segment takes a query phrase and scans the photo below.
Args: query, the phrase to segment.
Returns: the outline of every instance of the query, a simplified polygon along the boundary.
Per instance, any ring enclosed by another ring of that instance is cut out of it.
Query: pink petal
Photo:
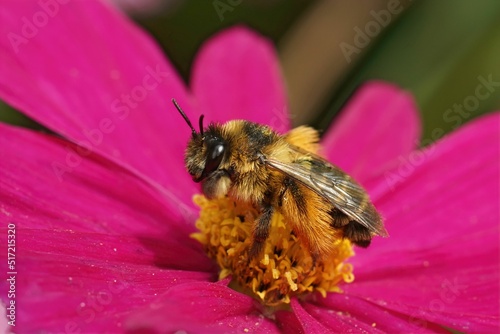
[[[439,325],[431,323],[426,323],[424,327],[422,320],[417,318],[409,318],[407,315],[392,311],[361,298],[356,297],[344,294],[332,293],[325,299],[319,297],[315,303],[304,303],[304,309],[325,326],[336,332],[388,333],[423,333],[427,332],[438,333],[450,333]]]
[[[165,198],[159,194],[141,179],[113,163],[64,140],[0,123],[0,144],[3,154],[1,174],[2,191],[0,205],[5,215],[26,221],[26,227],[48,229],[60,228],[123,235],[148,235],[159,237],[172,232],[173,227],[184,235],[194,231],[194,226],[180,223],[183,217],[181,211],[172,209]],[[61,171],[65,172],[64,179],[59,178]],[[83,159],[75,152],[83,152]],[[191,217],[194,212],[185,212]]]
[[[292,299],[291,305],[294,313],[286,312],[280,312],[276,313],[276,318],[281,328],[283,333],[331,333],[331,330],[330,330],[311,316],[310,314],[306,312],[302,306],[296,299]],[[338,332],[342,331],[342,328],[334,328]]]
[[[176,332],[199,333],[278,333],[276,326],[272,321],[262,315],[256,302],[251,298],[227,287],[228,279],[217,283],[199,282],[180,285],[172,288],[146,310],[137,314],[128,324],[127,328],[134,332],[172,333]]]
[[[115,332],[120,330],[128,318],[135,314],[139,309],[151,303],[171,287],[179,284],[214,279],[211,273],[167,269],[163,269],[156,263],[158,255],[139,243],[136,238],[60,230],[40,230],[23,228],[23,221],[17,222],[16,223],[16,244],[17,254],[16,269],[18,273],[16,277],[16,302],[19,306],[17,312],[16,331],[20,333],[43,332],[79,331],[84,333]],[[6,302],[6,284],[4,279],[0,284],[1,298]],[[8,272],[3,264],[1,268],[3,272]],[[3,228],[1,235],[6,238]]]
[[[206,258],[197,242],[189,237],[189,233],[194,232],[194,226],[182,223],[182,212],[169,210],[165,198],[159,195],[139,178],[120,167],[92,153],[81,160],[68,159],[68,155],[79,147],[60,139],[5,125],[0,124],[0,145],[3,150],[3,157],[1,175],[0,207],[2,214],[20,225],[19,227],[40,230],[63,230],[69,233],[77,231],[135,237],[137,242],[143,239],[158,252],[169,258],[173,265],[186,261],[177,256],[179,251],[187,252],[193,260],[192,264],[206,262]],[[70,168],[66,180],[62,182],[57,178],[59,168]],[[154,242],[160,241],[169,247],[159,248]],[[72,163],[78,163],[78,168],[71,169]],[[191,217],[193,212],[186,212]]]
[[[285,132],[289,127],[287,105],[278,60],[272,45],[268,40],[243,27],[236,27],[220,33],[203,46],[196,59],[191,82],[193,91],[200,107],[206,114],[210,115],[209,121],[218,121],[222,122],[233,119],[243,119],[269,125],[278,131]]]
[[[102,155],[134,172],[173,200],[191,205],[191,197],[196,188],[185,171],[182,160],[183,153],[190,131],[170,101],[173,97],[187,110],[192,110],[190,99],[184,85],[171,64],[166,61],[162,52],[148,36],[132,24],[117,11],[97,1],[72,1],[61,4],[57,1],[12,0],[3,6],[0,15],[0,34],[5,37],[0,40],[0,57],[2,61],[0,80],[0,98],[39,122],[76,143]]]
[[[16,225],[17,270],[19,274],[16,282],[19,317],[19,332],[29,332],[41,328],[61,331],[67,321],[74,321],[82,328],[89,328],[95,331],[107,330],[127,317],[134,309],[151,300],[174,284],[195,280],[207,280],[212,278],[212,266],[196,241],[189,238],[189,232],[194,229],[180,222],[179,212],[170,212],[165,205],[165,200],[140,179],[96,154],[90,154],[79,162],[80,166],[70,172],[64,182],[59,181],[53,169],[53,162],[60,162],[64,168],[68,151],[75,150],[76,146],[60,139],[0,124],[0,144],[3,153],[0,174],[0,212],[3,219]],[[120,292],[110,301],[103,301],[94,308],[96,321],[88,322],[88,312],[83,316],[79,305],[99,295],[100,291],[115,291],[111,285],[116,281],[127,283],[127,293]],[[0,297],[6,302],[7,281],[0,282]],[[0,236],[7,240],[6,224],[0,228]],[[0,265],[2,272],[8,272],[6,262]]]
[[[500,154],[498,145],[494,144],[500,142],[500,113],[495,113],[474,121],[417,155],[405,157],[407,164],[397,164],[383,176],[369,186],[375,195],[375,203],[386,218],[386,226],[391,236],[387,239],[376,238],[368,250],[358,250],[354,261],[356,282],[345,287],[347,293],[365,298],[394,311],[406,314],[410,317],[424,319],[425,323],[434,322],[460,331],[471,332],[488,332],[499,327],[499,239],[499,168]]]
[[[12,319],[15,319],[15,313],[11,315],[11,311],[11,310],[7,310],[7,307],[14,309],[14,307],[9,304],[8,305],[4,305],[2,300],[0,300],[0,332],[5,333],[7,333],[10,326],[8,322],[13,320]],[[7,316],[11,317],[13,317],[8,319]],[[12,312],[16,312],[14,311],[12,311]]]
[[[328,159],[357,179],[363,181],[384,170],[384,165],[399,156],[409,153],[419,145],[420,127],[420,121],[414,101],[410,94],[392,85],[381,82],[371,82],[362,86],[353,96],[336,121],[328,131],[323,139],[323,146]]]

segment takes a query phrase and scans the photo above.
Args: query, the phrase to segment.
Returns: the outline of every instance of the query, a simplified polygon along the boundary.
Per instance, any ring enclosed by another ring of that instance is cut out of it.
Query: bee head
[[[195,130],[190,121],[174,99],[172,101],[192,131],[192,135],[187,147],[185,155],[185,163],[189,173],[195,182],[201,182],[208,178],[212,178],[212,184],[223,176],[227,176],[226,172],[219,169],[225,155],[227,144],[222,137],[219,125],[209,125],[207,132],[204,132],[203,125],[203,114],[199,119],[199,133]]]

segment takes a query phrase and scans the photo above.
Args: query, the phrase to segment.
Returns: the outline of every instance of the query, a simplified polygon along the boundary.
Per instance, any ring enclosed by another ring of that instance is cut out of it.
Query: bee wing
[[[281,172],[298,181],[328,201],[336,208],[377,235],[384,236],[388,235],[382,223],[382,219],[374,207],[371,203],[365,190],[359,185],[348,175],[322,158],[309,152],[304,152],[299,148],[292,148],[301,154],[306,153],[303,159],[299,159],[290,163],[285,163],[275,159],[269,158],[265,158],[265,162],[269,167]]]

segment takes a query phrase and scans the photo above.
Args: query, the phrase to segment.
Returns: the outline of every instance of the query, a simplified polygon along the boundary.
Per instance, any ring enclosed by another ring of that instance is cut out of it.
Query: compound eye
[[[216,144],[211,150],[208,155],[205,167],[203,174],[207,175],[211,173],[217,169],[222,161],[224,154],[224,152],[225,148],[223,144]]]

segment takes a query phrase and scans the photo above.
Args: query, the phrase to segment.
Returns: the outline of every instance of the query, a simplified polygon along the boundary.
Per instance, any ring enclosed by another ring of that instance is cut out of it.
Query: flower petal
[[[10,317],[10,311],[7,311],[6,305],[4,305],[2,300],[0,300],[0,332],[7,333],[10,325],[7,323],[12,320],[9,318],[8,320],[7,316],[9,315]],[[9,303],[8,307],[11,307]],[[15,313],[13,316],[15,317]]]
[[[325,135],[322,142],[328,159],[361,182],[380,172],[386,163],[403,154],[407,154],[418,146],[421,129],[418,113],[412,95],[392,85],[382,82],[371,82],[364,85],[355,93],[338,118]]]
[[[289,127],[287,105],[277,57],[273,47],[269,41],[243,27],[235,27],[218,34],[202,47],[196,59],[192,76],[192,88],[200,107],[211,117],[210,121],[225,121],[233,119],[243,119],[269,125],[279,132],[286,132]]]
[[[16,304],[21,305],[17,309],[16,331],[23,333],[44,332],[80,331],[86,333],[95,332],[118,332],[126,320],[142,307],[149,304],[171,287],[181,283],[204,281],[214,278],[212,273],[166,269],[162,269],[155,263],[157,255],[138,243],[136,238],[119,236],[61,230],[47,230],[25,229],[21,221],[16,224],[16,260]],[[0,284],[1,298],[6,301],[7,284],[4,279]],[[6,238],[3,228],[0,235]],[[2,263],[2,271],[7,271]]]
[[[213,279],[212,268],[196,242],[189,239],[187,227],[180,224],[168,223],[171,217],[158,198],[152,196],[137,178],[119,167],[93,154],[81,161],[82,168],[73,171],[64,182],[59,182],[52,169],[51,162],[64,160],[65,154],[76,147],[62,140],[0,124],[0,143],[3,155],[0,183],[0,212],[3,219],[16,225],[16,300],[22,307],[18,308],[16,328],[21,332],[55,331],[116,332],[125,319],[138,308],[154,300],[156,296],[175,284]],[[1,298],[7,301],[7,283],[5,279],[0,284]],[[7,240],[5,225],[0,228],[0,235]],[[0,267],[3,272],[8,272],[5,262]],[[205,267],[206,272],[192,271]]]
[[[7,37],[0,40],[0,57],[2,61],[0,80],[0,98],[57,133],[133,171],[155,186],[162,188],[173,199],[191,205],[191,197],[196,188],[185,171],[182,160],[183,153],[190,131],[170,101],[173,97],[186,109],[191,109],[190,99],[182,82],[171,65],[165,59],[161,51],[150,38],[127,20],[117,11],[99,1],[43,2],[32,0],[10,1],[0,10],[0,34]],[[177,191],[165,190],[166,186]]]
[[[2,184],[0,205],[3,214],[14,219],[23,219],[30,228],[52,229],[57,228],[125,235],[138,234],[159,237],[175,229],[186,235],[194,230],[194,226],[181,223],[183,217],[182,213],[166,205],[167,200],[142,180],[119,166],[83,148],[56,137],[6,125],[0,123],[0,144],[3,156],[0,183]],[[185,212],[192,217],[194,212]]]
[[[158,333],[171,333],[176,332],[199,333],[279,333],[278,329],[274,323],[262,315],[255,301],[251,298],[227,287],[228,279],[217,283],[199,282],[179,285],[169,290],[146,310],[138,313],[128,323],[127,328],[132,331],[144,331]]]
[[[390,311],[383,307],[370,302],[362,298],[351,296],[346,294],[332,293],[325,299],[320,297],[313,303],[304,304],[304,309],[320,322],[332,330],[338,332],[391,333],[423,333],[427,332],[438,333],[450,333],[439,325],[431,323],[426,323],[426,326],[422,326],[422,320],[417,318],[410,319],[405,315]]]
[[[64,182],[59,181],[54,165],[57,161],[63,169],[76,160],[66,160],[69,153],[78,147],[62,139],[0,124],[0,144],[3,153],[0,174],[0,215],[2,220],[16,225],[16,300],[19,304],[17,328],[21,332],[45,330],[61,332],[67,323],[86,332],[117,331],[116,326],[138,307],[152,300],[171,286],[188,281],[213,279],[213,268],[196,241],[189,238],[189,234],[194,228],[179,222],[179,212],[169,212],[162,198],[140,179],[118,166],[95,154],[89,153],[79,163],[81,168],[70,170]],[[1,298],[7,302],[7,283],[5,279],[0,284]],[[7,224],[0,227],[0,236],[7,240]],[[8,272],[6,260],[0,267],[3,272]]]
[[[321,323],[319,322],[308,313],[304,309],[300,303],[294,298],[293,298],[291,302],[293,313],[287,312],[280,312],[275,315],[280,324],[282,329],[282,333],[294,333],[292,332],[301,333],[331,333],[331,331]],[[336,332],[341,332],[343,328],[336,328]]]
[[[356,278],[355,283],[344,287],[347,293],[368,299],[391,310],[407,314],[409,318],[419,318],[465,332],[489,332],[499,328],[499,281],[500,277],[499,252],[499,228],[500,178],[499,174],[500,154],[498,144],[500,140],[500,113],[495,113],[472,122],[430,147],[395,164],[393,168],[368,187],[373,189],[375,203],[386,218],[386,226],[391,236],[387,239],[376,238],[369,250],[357,250],[357,256],[353,258]]]

